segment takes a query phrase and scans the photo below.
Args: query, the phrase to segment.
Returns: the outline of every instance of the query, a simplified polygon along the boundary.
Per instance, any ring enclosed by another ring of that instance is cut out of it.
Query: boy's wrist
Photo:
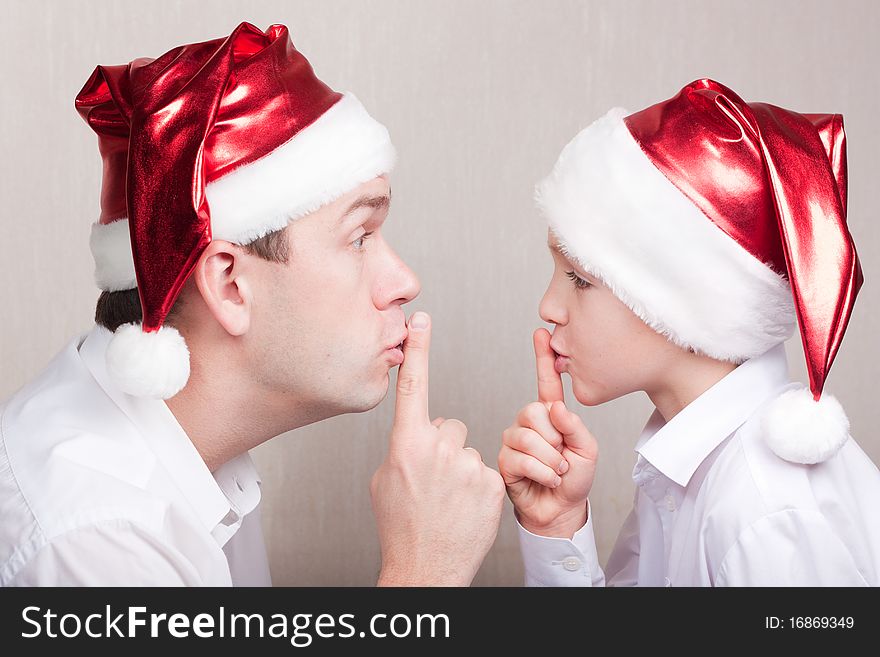
[[[582,504],[562,512],[549,522],[537,523],[522,515],[517,512],[517,519],[522,527],[531,533],[539,536],[571,539],[575,533],[585,526],[588,520],[587,509],[587,501]]]

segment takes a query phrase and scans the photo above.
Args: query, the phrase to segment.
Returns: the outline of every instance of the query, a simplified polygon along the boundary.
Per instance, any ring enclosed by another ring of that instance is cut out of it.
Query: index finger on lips
[[[548,407],[553,401],[561,401],[565,398],[561,376],[555,369],[555,361],[556,355],[550,346],[551,335],[544,327],[535,331],[533,335],[533,342],[536,359],[536,363],[538,394],[538,399]]]
[[[420,311],[413,314],[408,325],[408,334],[403,346],[404,360],[398,371],[396,403],[395,410],[395,423],[409,426],[418,425],[429,425],[428,401],[429,354],[431,335],[431,326],[429,314]]]

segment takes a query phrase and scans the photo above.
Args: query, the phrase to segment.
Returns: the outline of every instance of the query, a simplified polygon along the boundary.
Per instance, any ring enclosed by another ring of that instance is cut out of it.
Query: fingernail
[[[556,477],[554,487],[558,487],[561,483],[561,477],[557,476]]]
[[[410,321],[410,328],[419,330],[423,330],[427,328],[429,324],[429,318],[427,314],[420,311],[413,314]]]
[[[569,463],[565,460],[563,460],[560,464],[557,469],[557,472],[561,475],[568,471],[569,467]]]

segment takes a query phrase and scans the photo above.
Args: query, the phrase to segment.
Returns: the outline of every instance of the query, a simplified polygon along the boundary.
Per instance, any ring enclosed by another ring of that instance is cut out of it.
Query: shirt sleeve
[[[588,499],[587,504],[587,523],[569,539],[539,536],[528,531],[517,521],[521,549],[525,567],[525,586],[605,586],[605,576],[599,564],[595,541],[590,503]]]
[[[723,559],[714,582],[714,586],[867,586],[850,553],[818,510],[788,509],[764,516],[743,530]]]
[[[17,586],[200,586],[202,582],[195,568],[183,555],[147,530],[128,521],[108,521],[71,530],[53,538],[35,553],[12,578],[10,585]]]

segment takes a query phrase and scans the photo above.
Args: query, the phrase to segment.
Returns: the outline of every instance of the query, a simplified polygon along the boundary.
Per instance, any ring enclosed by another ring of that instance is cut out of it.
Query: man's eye
[[[364,243],[373,233],[371,232],[367,232],[351,243],[355,248],[359,250],[363,249]]]
[[[589,282],[579,276],[573,271],[569,271],[565,273],[574,284],[577,289],[584,289],[590,287],[591,285]]]

